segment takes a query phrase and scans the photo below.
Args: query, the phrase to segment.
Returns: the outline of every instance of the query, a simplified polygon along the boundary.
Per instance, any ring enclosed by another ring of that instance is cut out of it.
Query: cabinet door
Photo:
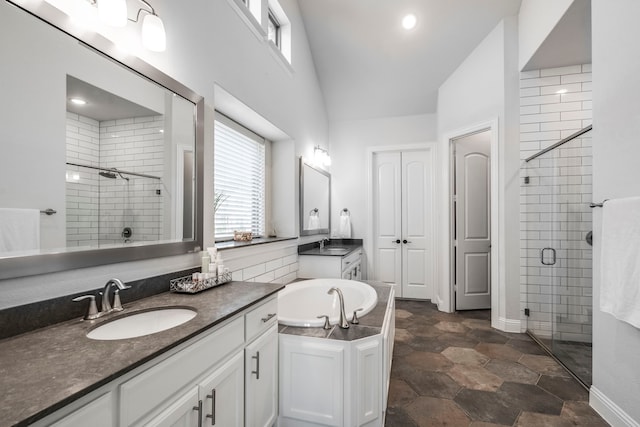
[[[247,427],[271,427],[277,419],[278,397],[278,336],[276,324],[245,348],[245,418]]]
[[[215,371],[203,381],[199,384],[199,394],[200,398],[203,402],[202,419],[202,426],[244,426],[244,365],[243,352],[240,352],[221,367]]]
[[[198,387],[193,387],[175,400],[164,410],[148,422],[142,425],[150,427],[190,427],[197,426],[199,413],[204,411],[199,411]]]
[[[111,393],[108,393],[91,402],[64,418],[52,425],[52,427],[67,427],[82,426],[109,427],[113,426],[113,410],[112,406]]]

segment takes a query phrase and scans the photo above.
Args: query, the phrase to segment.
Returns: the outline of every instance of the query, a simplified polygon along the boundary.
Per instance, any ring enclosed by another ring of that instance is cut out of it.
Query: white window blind
[[[227,240],[233,237],[235,231],[251,231],[254,236],[263,236],[265,232],[265,143],[264,139],[234,122],[219,115],[215,122],[215,160],[214,164],[215,194],[220,201],[215,214],[215,240]]]

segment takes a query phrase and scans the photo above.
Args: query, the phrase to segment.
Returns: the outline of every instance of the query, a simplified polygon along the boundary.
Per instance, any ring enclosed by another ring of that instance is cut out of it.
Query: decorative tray
[[[207,278],[197,277],[202,275],[202,273],[197,273],[192,276],[186,276],[170,280],[170,291],[180,293],[197,293],[231,281],[232,279],[231,273],[227,272],[215,278]]]

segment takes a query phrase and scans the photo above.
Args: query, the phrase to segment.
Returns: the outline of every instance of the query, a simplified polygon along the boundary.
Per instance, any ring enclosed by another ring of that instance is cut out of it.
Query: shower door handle
[[[540,258],[541,264],[546,265],[555,265],[556,263],[556,250],[552,248],[543,248],[540,253]],[[550,262],[545,262],[545,251],[551,251],[552,257],[552,261]]]

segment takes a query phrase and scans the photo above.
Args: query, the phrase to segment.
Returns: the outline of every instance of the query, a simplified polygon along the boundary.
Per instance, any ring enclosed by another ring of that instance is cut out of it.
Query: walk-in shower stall
[[[522,269],[524,304],[528,332],[588,387],[591,383],[592,303],[592,207],[592,163],[590,126],[526,159],[523,165],[521,228],[523,242]]]

